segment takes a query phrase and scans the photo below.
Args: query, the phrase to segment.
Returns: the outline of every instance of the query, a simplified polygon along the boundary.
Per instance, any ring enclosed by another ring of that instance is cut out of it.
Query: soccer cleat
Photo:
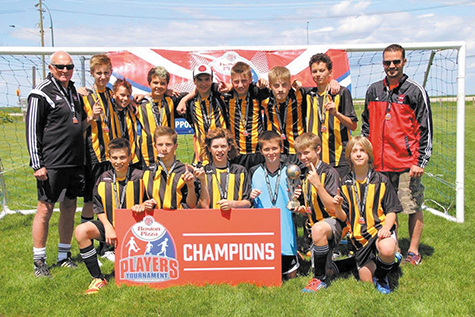
[[[409,251],[406,257],[403,261],[403,263],[409,263],[413,265],[418,265],[420,264],[422,260],[422,256],[414,253]]]
[[[379,292],[383,294],[387,294],[391,293],[387,277],[386,277],[382,280],[378,280],[377,278],[373,278],[373,282],[376,288]]]
[[[47,266],[44,258],[37,260],[34,263],[34,273],[36,277],[45,277],[52,278],[52,277]]]
[[[90,284],[88,288],[85,292],[86,295],[95,294],[102,288],[107,285],[107,281],[104,279],[98,278],[94,278],[92,282]]]
[[[62,260],[57,262],[56,265],[56,266],[60,267],[73,268],[73,269],[78,267],[77,266],[75,262],[71,259],[71,254],[69,251],[66,258]]]
[[[104,258],[114,263],[115,261],[115,252],[113,251],[107,251],[100,257],[103,258]]]
[[[395,258],[394,262],[399,264],[400,262],[401,264],[402,258],[402,254],[398,252],[395,253]]]
[[[302,289],[302,292],[316,292],[327,287],[327,284],[319,279],[315,278],[311,278],[313,279],[309,281],[306,287]]]

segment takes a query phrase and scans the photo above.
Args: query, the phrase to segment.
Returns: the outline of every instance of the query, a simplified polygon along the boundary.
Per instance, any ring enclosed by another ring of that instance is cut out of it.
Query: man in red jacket
[[[421,183],[421,178],[431,155],[432,147],[432,117],[429,98],[423,87],[409,78],[403,72],[403,68],[406,63],[405,52],[404,48],[397,44],[392,44],[383,50],[383,65],[386,77],[382,80],[372,84],[366,92],[365,108],[362,117],[362,134],[370,140],[374,149],[374,164],[375,170],[383,172],[390,178],[404,208],[404,213],[409,214],[409,226],[410,244],[407,256],[404,261],[416,265],[421,262],[421,256],[418,250],[423,226],[423,215],[421,206],[423,199],[423,187]]]

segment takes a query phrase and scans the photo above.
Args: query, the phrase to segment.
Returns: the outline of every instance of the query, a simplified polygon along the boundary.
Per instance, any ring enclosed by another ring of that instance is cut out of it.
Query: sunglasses
[[[383,61],[383,65],[388,66],[392,65],[390,64],[392,63],[396,66],[400,64],[401,64],[401,60],[399,59],[397,60],[385,60]]]
[[[68,70],[73,70],[74,68],[74,64],[62,65],[64,64],[50,64],[53,66],[58,70],[63,70],[65,68]]]

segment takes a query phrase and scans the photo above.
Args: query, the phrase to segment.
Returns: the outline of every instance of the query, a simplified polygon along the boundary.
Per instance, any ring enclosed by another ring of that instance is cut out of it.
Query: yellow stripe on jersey
[[[167,126],[175,129],[175,123],[174,113],[175,105],[173,99],[166,95],[163,99],[156,101],[145,100],[139,105],[137,117],[142,127],[142,132],[139,141],[142,157],[147,167],[155,163],[155,159],[157,155],[156,148],[155,150],[153,135],[158,123],[159,126]]]
[[[186,201],[187,187],[181,176],[185,171],[185,166],[181,163],[179,161],[172,172],[168,177],[167,174],[159,164],[155,172],[151,170],[144,171],[143,180],[146,189],[146,196],[143,200],[147,200],[153,198],[157,203],[156,209],[184,209],[183,205]]]
[[[322,161],[333,166],[338,166],[342,164],[347,165],[344,155],[346,143],[351,139],[351,131],[343,125],[339,119],[331,114],[326,110],[322,116],[322,107],[329,101],[331,96],[337,111],[355,121],[358,121],[354,117],[354,109],[351,100],[346,100],[340,93],[334,96],[327,95],[327,92],[318,93],[315,89],[308,93],[306,98],[307,100],[307,131],[320,136],[322,144],[321,157]],[[351,99],[351,95],[345,89],[345,96]],[[343,102],[347,102],[346,109],[343,109]],[[324,117],[323,124],[319,121]]]
[[[222,100],[219,98],[215,98],[212,94],[209,98],[202,100],[199,98],[195,98],[189,101],[187,108],[187,120],[193,128],[195,133],[194,137],[195,159],[195,163],[199,160],[198,156],[201,151],[201,145],[206,135],[207,131],[220,127],[225,129],[227,128],[224,110],[222,108]]]
[[[106,176],[102,175],[95,189],[94,196],[94,213],[105,213],[109,221],[115,227],[115,215],[114,210],[119,208],[117,202],[120,204],[121,197],[124,187],[123,182],[116,181],[115,185],[112,181],[114,171],[108,171]],[[132,208],[134,205],[142,203],[142,198],[144,195],[144,187],[141,176],[143,171],[138,170],[134,170],[130,179],[127,183],[123,208],[128,209]]]
[[[91,121],[90,127],[86,130],[87,149],[86,154],[89,155],[95,154],[91,159],[93,163],[98,162],[100,163],[109,160],[107,148],[110,140],[121,136],[120,126],[117,116],[113,108],[112,103],[111,90],[108,88],[102,92],[93,91],[88,89],[88,95],[83,97],[84,105],[84,109],[88,116],[92,116],[93,112],[92,108],[98,98],[100,98],[100,104],[102,109],[102,113],[97,121]]]
[[[249,180],[245,168],[239,165],[231,164],[229,171],[229,176],[226,188],[221,187],[223,192],[227,191],[226,199],[238,201],[240,200],[249,199],[250,191],[251,189]],[[210,208],[214,209],[218,209],[221,207],[216,203],[222,199],[220,190],[218,186],[224,186],[228,174],[226,169],[216,169],[216,173],[211,165],[205,165],[206,179],[206,184],[209,192],[210,200]]]
[[[245,97],[239,98],[235,93],[233,98],[228,101],[229,120],[230,126],[229,128],[235,137],[235,141],[238,147],[239,154],[251,154],[257,152],[258,136],[263,130],[263,126],[261,118],[261,108],[258,100]],[[248,102],[251,103],[251,108],[248,107]]]
[[[348,204],[349,214],[348,221],[351,227],[350,237],[352,238],[358,248],[364,247],[368,243],[371,238],[375,237],[385,221],[386,217],[382,208],[382,201],[386,191],[386,186],[384,183],[378,184],[361,184],[356,181],[356,185],[346,185],[342,187],[342,192],[346,199]],[[365,187],[367,191],[365,209],[361,212],[357,202],[356,196],[358,191],[360,198],[359,196],[360,203],[364,198]],[[355,186],[357,186],[357,193],[355,190]]]
[[[284,146],[284,154],[296,154],[294,143],[295,139],[304,132],[304,117],[303,119],[304,112],[302,91],[300,90],[295,91],[291,90],[289,93],[286,104],[284,105],[284,109],[280,109],[282,105],[277,104],[273,96],[261,101],[265,112],[265,121],[267,130],[272,130],[276,132],[280,135],[284,134],[283,140]],[[281,114],[281,110],[285,112]],[[283,128],[281,125],[282,121]]]

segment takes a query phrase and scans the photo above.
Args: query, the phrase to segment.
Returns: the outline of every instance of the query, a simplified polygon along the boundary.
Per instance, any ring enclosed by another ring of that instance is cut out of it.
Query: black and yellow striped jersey
[[[114,110],[112,100],[112,91],[107,86],[104,92],[88,89],[88,95],[84,96],[83,95],[84,107],[87,116],[92,116],[93,106],[99,97],[102,110],[102,112],[97,121],[91,121],[90,125],[86,131],[86,155],[88,156],[87,160],[94,164],[95,163],[101,163],[109,160],[107,148],[109,141],[117,137],[121,137],[121,133],[117,115]]]
[[[114,108],[117,115],[120,129],[122,138],[126,139],[130,142],[132,158],[132,163],[137,163],[140,159],[141,155],[140,150],[140,146],[138,142],[139,141],[137,131],[137,118],[133,111],[128,107],[121,111],[120,112],[115,106]]]
[[[398,213],[402,211],[402,207],[395,191],[388,177],[372,169],[369,176],[364,183],[356,182],[351,171],[343,179],[341,183],[341,194],[344,199],[342,207],[347,215],[347,221],[350,226],[350,237],[358,250],[363,247],[374,237],[376,237],[378,232],[385,223],[386,215],[391,212]]]
[[[302,183],[302,191],[304,198],[306,208],[311,210],[311,215],[313,223],[320,221],[326,218],[335,217],[335,214],[329,214],[319,196],[317,190],[305,177]],[[330,165],[320,161],[320,162],[317,166],[317,173],[320,177],[320,180],[328,194],[332,197],[336,195],[339,184],[339,175],[337,171],[332,167]]]
[[[110,170],[102,174],[99,178],[94,188],[94,194],[93,205],[94,213],[98,214],[102,213],[106,213],[109,222],[115,227],[114,209],[131,209],[134,205],[142,203],[143,193],[144,188],[142,180],[143,171],[136,169],[129,168],[128,174],[125,179],[116,179],[114,170]]]
[[[205,138],[208,130],[220,127],[225,129],[229,126],[228,115],[223,101],[218,94],[211,93],[209,97],[205,99],[201,99],[201,97],[197,96],[187,102],[186,113],[186,119],[194,130],[195,163],[197,161],[201,150],[201,144]]]
[[[229,119],[229,125],[228,129],[233,133],[239,154],[251,154],[257,152],[258,136],[264,130],[262,118],[263,110],[259,96],[258,89],[254,83],[251,83],[249,87],[248,94],[244,97],[238,97],[237,93],[233,90],[229,93],[221,95],[227,107]]]
[[[184,164],[177,160],[176,160],[168,172],[161,165],[156,163],[143,173],[143,182],[145,186],[145,192],[144,201],[152,198],[157,202],[156,209],[181,209],[188,208],[186,201],[188,191],[188,187],[181,177],[185,173],[186,169]],[[195,183],[195,190],[198,190],[199,186]]]
[[[295,139],[305,131],[306,123],[305,125],[306,102],[303,89],[293,90],[295,89],[290,89],[286,102],[279,104],[278,105],[272,93],[270,96],[262,101],[262,105],[264,109],[264,127],[268,130],[272,130],[278,133],[282,137],[284,145],[284,154],[296,154],[294,143]]]
[[[247,171],[243,166],[235,164],[231,164],[226,168],[215,168],[213,163],[203,166],[206,174],[206,183],[210,197],[210,209],[219,209],[220,207],[217,202],[224,199],[239,201],[244,200],[250,200],[251,184]]]
[[[348,164],[345,159],[345,150],[347,142],[351,139],[351,131],[341,123],[339,119],[328,112],[324,110],[324,106],[331,98],[332,99],[338,112],[348,117],[354,122],[358,121],[353,105],[352,97],[348,89],[340,85],[340,90],[338,94],[332,95],[326,92],[319,94],[316,87],[309,91],[306,96],[307,100],[307,110],[306,115],[307,125],[306,130],[319,136],[322,142],[321,151],[321,157],[322,161],[329,164],[334,167],[339,166],[347,166]]]
[[[138,108],[137,118],[141,126],[141,134],[139,141],[143,162],[147,166],[154,165],[157,154],[154,144],[153,134],[157,126],[166,126],[175,129],[176,106],[177,106],[181,98],[177,98],[168,96],[164,96],[161,100],[156,101],[145,99],[142,101]]]

